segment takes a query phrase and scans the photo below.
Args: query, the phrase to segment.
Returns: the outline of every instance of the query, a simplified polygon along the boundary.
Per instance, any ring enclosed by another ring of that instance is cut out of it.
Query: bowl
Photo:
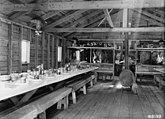
[[[10,75],[0,75],[0,80],[3,81],[7,81],[11,79]]]

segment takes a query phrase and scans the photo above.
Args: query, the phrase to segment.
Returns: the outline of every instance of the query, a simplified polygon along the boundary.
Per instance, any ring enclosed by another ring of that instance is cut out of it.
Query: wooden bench
[[[159,89],[163,89],[161,88],[165,87],[165,77],[161,75],[154,75],[154,83],[157,85],[158,84]]]
[[[64,105],[64,109],[68,108],[68,95],[72,92],[72,88],[64,87],[62,88],[57,90],[40,98],[35,100],[24,106],[10,113],[5,115],[2,117],[0,117],[0,119],[33,119],[38,116],[39,119],[46,119],[46,113],[45,113],[47,109],[57,103],[57,109],[61,109],[62,105],[61,107],[62,103]]]
[[[100,74],[102,74],[102,80],[104,80],[108,77],[106,76],[110,76],[110,79],[114,79],[112,78],[113,76],[113,71],[111,70],[107,70],[101,69],[103,70],[100,69],[95,71],[99,74],[98,75],[99,78]],[[105,77],[104,79],[103,77],[104,75]]]
[[[137,81],[137,75],[148,75],[155,76],[153,75],[162,74],[160,72],[156,72],[152,71],[153,72],[149,71],[148,72],[142,71],[136,71],[135,73],[135,77]],[[140,83],[142,81],[140,77]]]
[[[16,107],[6,110],[4,110],[6,111],[0,114],[0,119],[33,119],[37,117],[37,109],[33,106],[25,105],[27,106],[22,107],[18,109],[16,109]]]
[[[80,80],[68,85],[67,86],[67,87],[72,88],[72,96],[73,104],[76,104],[76,91],[80,89],[81,90],[83,91],[83,94],[87,94],[86,84],[90,82],[90,85],[92,88],[93,84],[93,80],[95,80],[95,76],[93,75],[91,75],[91,76],[84,80]]]

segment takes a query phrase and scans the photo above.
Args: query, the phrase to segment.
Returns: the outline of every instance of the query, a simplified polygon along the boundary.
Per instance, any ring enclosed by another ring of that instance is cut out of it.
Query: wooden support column
[[[13,34],[13,23],[11,23],[11,25],[9,27],[9,37],[8,50],[8,73],[9,75],[12,71],[12,48]]]
[[[22,72],[22,47],[23,33],[23,26],[20,26],[20,33],[19,46],[19,50],[20,48],[19,53],[19,59],[20,57],[19,64],[19,72]]]
[[[112,43],[114,43],[113,46],[114,44],[113,55],[113,78],[114,80],[115,72],[115,41]]]
[[[125,38],[125,69],[128,69],[129,68],[128,63],[128,58],[129,48],[128,44],[129,46],[128,33],[129,32],[125,32],[124,34]],[[124,8],[123,11],[123,27],[126,28],[127,28],[128,24],[128,8]]]
[[[44,66],[44,55],[45,43],[45,33],[43,31],[42,38],[42,63]]]
[[[92,49],[88,49],[90,50],[90,63],[92,63]]]
[[[66,65],[65,64],[66,52],[66,40],[64,39],[62,39],[62,66]]]
[[[29,40],[31,44],[32,38],[31,33],[31,29],[29,27]],[[28,64],[28,69],[30,69],[30,64]]]
[[[137,48],[137,43],[140,41],[136,41],[135,46],[135,51],[136,49],[135,56],[135,79],[137,82],[137,76],[136,69],[138,56],[138,51],[136,50]]]
[[[54,56],[54,48],[55,50],[54,46],[55,40],[54,42],[55,39],[53,35],[52,42],[52,68],[56,67],[55,66],[54,61],[55,61]]]
[[[48,39],[47,43],[48,41],[47,48],[47,54],[48,52],[47,56],[48,54],[47,60],[48,65],[47,63],[47,65],[49,70],[50,66],[50,35],[48,33],[48,37],[47,41]]]
[[[129,58],[129,40],[128,33],[124,33],[125,37],[125,69],[129,69],[128,56]]]
[[[55,63],[55,67],[57,70],[58,66],[58,46],[59,38],[56,37],[55,44],[55,48],[56,52],[55,57],[56,55]]]
[[[38,63],[38,36],[36,34],[35,39],[35,69],[37,67]]]

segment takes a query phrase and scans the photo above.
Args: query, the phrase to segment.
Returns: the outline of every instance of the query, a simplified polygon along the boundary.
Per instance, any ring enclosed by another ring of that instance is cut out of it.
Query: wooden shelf
[[[68,47],[68,48],[72,49],[70,48],[75,49],[101,49],[114,50],[114,47]]]
[[[137,51],[134,49],[129,49],[129,51]],[[121,49],[114,49],[117,51],[121,51]],[[125,49],[122,50],[125,51]]]
[[[165,48],[136,48],[136,50],[147,51],[160,50],[165,50]]]

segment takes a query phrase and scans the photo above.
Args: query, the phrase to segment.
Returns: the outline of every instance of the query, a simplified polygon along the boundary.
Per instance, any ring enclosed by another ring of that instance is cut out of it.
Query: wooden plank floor
[[[81,93],[78,97],[77,104],[70,104],[68,109],[59,111],[55,110],[48,113],[48,119],[152,119],[152,117],[154,117],[153,119],[164,119],[164,108],[165,110],[164,101],[164,91],[160,90],[155,86],[151,84],[139,84],[138,93],[137,95],[133,94],[132,92],[127,89],[117,89],[115,92],[110,86],[111,82],[99,82],[93,87],[89,89],[87,95],[82,95]]]

